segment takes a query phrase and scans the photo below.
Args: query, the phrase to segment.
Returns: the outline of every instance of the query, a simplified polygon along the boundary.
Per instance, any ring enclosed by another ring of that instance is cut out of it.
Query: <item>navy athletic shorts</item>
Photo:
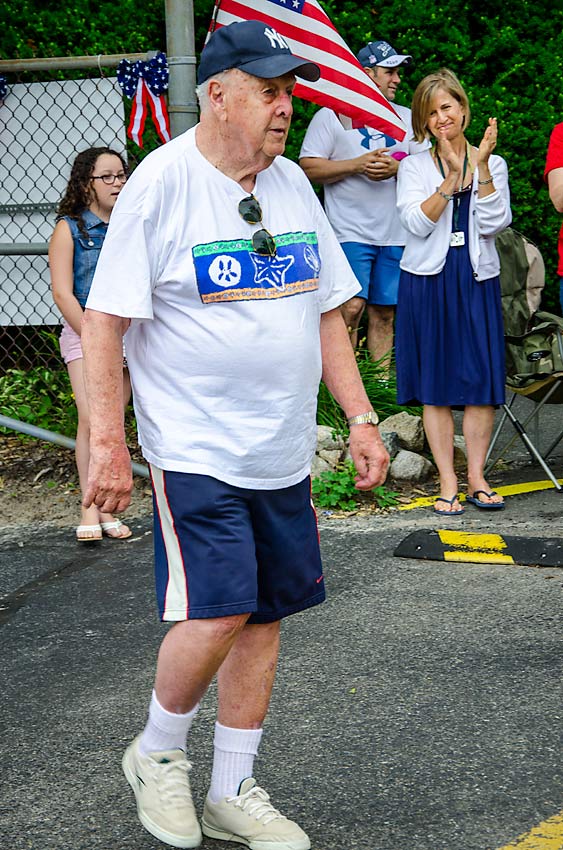
[[[325,597],[316,515],[312,504],[309,476],[297,485],[277,490],[251,490],[230,485],[205,475],[166,471],[151,466],[154,504],[155,570],[156,590],[160,619],[167,621],[221,617],[251,612],[248,623],[265,623],[274,621],[322,602]]]

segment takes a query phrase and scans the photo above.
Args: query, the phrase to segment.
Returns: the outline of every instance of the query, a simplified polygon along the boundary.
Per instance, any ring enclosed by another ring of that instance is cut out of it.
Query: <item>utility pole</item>
[[[196,76],[193,0],[165,0],[167,55],[169,67],[168,110],[170,118],[171,134],[174,138],[196,124],[198,119],[198,108],[195,94]]]

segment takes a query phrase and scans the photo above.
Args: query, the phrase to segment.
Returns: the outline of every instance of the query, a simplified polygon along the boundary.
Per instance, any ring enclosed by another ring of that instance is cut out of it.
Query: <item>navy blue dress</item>
[[[456,194],[459,204],[456,230],[465,232],[465,245],[449,248],[443,270],[435,275],[417,275],[401,270],[396,321],[397,400],[399,404],[423,404],[461,408],[467,405],[501,405],[505,398],[505,364],[500,282],[498,276],[485,281],[477,281],[473,274],[468,248],[469,189]]]

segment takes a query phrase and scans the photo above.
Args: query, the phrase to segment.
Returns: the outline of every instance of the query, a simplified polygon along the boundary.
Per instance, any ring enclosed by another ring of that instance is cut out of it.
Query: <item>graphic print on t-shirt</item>
[[[384,140],[384,146],[388,148],[397,144],[396,140],[389,136],[380,132],[372,130],[371,128],[365,127],[357,130],[363,140],[360,143],[361,147],[364,147],[369,150],[371,146],[371,143],[379,142],[380,138]]]
[[[195,246],[192,251],[199,294],[204,303],[232,301],[273,299],[317,290],[321,265],[316,232],[298,232],[275,235],[276,255],[271,257],[258,254],[253,251],[251,240],[240,239],[227,241],[216,241]]]

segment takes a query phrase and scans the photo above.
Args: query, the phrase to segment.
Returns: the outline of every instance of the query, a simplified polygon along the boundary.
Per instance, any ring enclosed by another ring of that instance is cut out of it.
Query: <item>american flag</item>
[[[272,27],[284,37],[293,53],[309,61],[315,62],[321,69],[321,78],[315,83],[298,80],[294,92],[296,96],[333,109],[340,117],[345,127],[369,126],[400,141],[405,137],[405,126],[391,105],[364,71],[319,4],[316,0],[216,0],[215,8],[210,30],[242,20],[259,20]]]

